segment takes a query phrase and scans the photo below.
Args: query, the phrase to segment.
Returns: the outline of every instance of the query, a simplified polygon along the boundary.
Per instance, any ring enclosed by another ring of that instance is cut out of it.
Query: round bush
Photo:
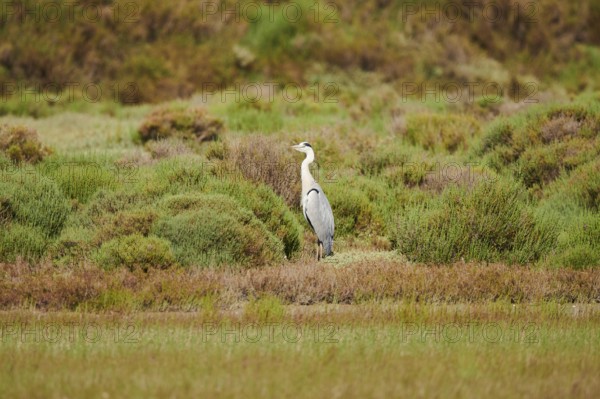
[[[155,234],[170,241],[177,259],[182,265],[207,266],[229,265],[261,266],[284,258],[284,249],[282,243],[249,211],[243,208],[232,199],[222,195],[189,194],[171,197],[164,200],[160,205],[170,211],[170,215],[158,221],[154,229]]]
[[[302,241],[303,229],[295,216],[285,204],[282,198],[277,195],[268,187],[262,184],[256,185],[244,180],[225,179],[214,177],[207,180],[206,184],[203,189],[204,192],[224,194],[231,197],[243,207],[253,212],[256,217],[265,225],[269,232],[273,234],[283,243],[286,256],[290,258],[302,248]]]
[[[54,182],[40,175],[28,173],[24,170],[18,170],[0,179],[0,209],[4,219],[13,219],[21,224],[39,228],[45,235],[54,236],[59,234],[70,212],[71,208],[68,201]]]
[[[478,121],[472,117],[464,115],[412,114],[407,119],[407,127],[405,136],[409,143],[415,145],[419,145],[428,150],[444,150],[450,152],[454,152],[460,149],[466,149],[469,142],[473,137],[479,133],[480,129]]]
[[[152,268],[166,268],[176,263],[169,241],[153,236],[145,237],[139,234],[133,234],[131,235],[118,237],[103,244],[99,250],[95,257],[96,262],[101,266],[105,268],[115,268],[124,266],[132,270],[139,268],[146,271]]]
[[[302,226],[280,197],[265,185],[255,185],[237,176],[218,176],[207,166],[202,164],[202,158],[192,157],[181,159],[171,159],[160,161],[150,170],[141,172],[145,175],[138,185],[134,185],[125,189],[113,192],[101,190],[89,201],[77,223],[87,227],[107,224],[106,214],[143,209],[160,204],[172,195],[199,195],[218,194],[223,198],[233,200],[235,204],[230,211],[237,218],[237,208],[246,208],[283,244],[285,255],[289,258],[299,251],[302,245]]]

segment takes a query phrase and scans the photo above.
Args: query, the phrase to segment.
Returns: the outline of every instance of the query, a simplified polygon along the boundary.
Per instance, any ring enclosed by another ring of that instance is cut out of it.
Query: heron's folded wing
[[[307,193],[305,208],[305,215],[320,241],[324,242],[333,238],[334,234],[334,221],[331,207],[325,195],[320,187],[315,187]]]

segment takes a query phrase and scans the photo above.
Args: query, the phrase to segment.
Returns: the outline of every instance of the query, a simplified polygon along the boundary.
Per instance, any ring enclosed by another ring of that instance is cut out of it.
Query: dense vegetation
[[[569,92],[598,87],[600,52],[596,46],[600,43],[600,6],[592,0],[574,3],[551,0],[528,1],[492,0],[473,2],[462,0],[442,0],[431,4],[399,1],[354,0],[341,2],[283,1],[276,6],[263,2],[226,0],[215,2],[179,1],[177,6],[149,0],[83,1],[75,3],[45,0],[21,0],[0,9],[0,78],[2,95],[38,89],[49,93],[36,102],[29,91],[27,104],[17,100],[3,103],[0,112],[29,112],[40,116],[51,111],[44,100],[61,103],[69,98],[96,97],[96,92],[85,85],[98,84],[102,89],[101,98],[118,100],[125,103],[158,102],[195,93],[202,89],[226,88],[244,81],[269,81],[310,85],[320,82],[331,73],[352,70],[376,72],[386,81],[400,86],[407,82],[498,82],[514,97],[526,97],[527,90],[519,92],[519,87],[533,81],[560,82]]]
[[[152,268],[274,265],[309,257],[313,240],[299,212],[299,158],[288,145],[303,140],[311,142],[319,160],[313,172],[329,196],[336,219],[336,251],[394,251],[408,261],[449,264],[459,260],[583,268],[600,265],[600,86],[600,8],[591,1],[576,5],[549,0],[534,3],[534,12],[525,12],[532,3],[497,2],[503,15],[492,18],[479,9],[469,18],[467,2],[440,2],[441,10],[450,6],[461,11],[459,18],[434,20],[402,3],[386,1],[354,1],[341,4],[298,2],[303,17],[293,20],[281,13],[285,6],[260,6],[264,18],[223,18],[220,11],[201,9],[197,2],[183,1],[176,6],[154,2],[101,2],[99,20],[76,11],[71,19],[54,23],[51,36],[38,28],[34,17],[20,14],[20,6],[34,6],[27,0],[10,13],[3,8],[0,78],[10,84],[2,86],[0,146],[0,261],[14,262],[21,258],[34,264],[46,260],[61,266],[91,264],[108,269],[123,267],[148,271]],[[71,99],[65,95],[68,82],[93,83],[106,89],[102,98],[93,102],[79,89]],[[258,99],[248,94],[246,83],[277,82]],[[444,88],[472,84],[473,91],[457,97]],[[492,97],[482,88],[490,82],[503,89]],[[41,101],[20,91],[42,89]],[[130,104],[162,102],[157,106]],[[289,99],[295,89],[302,94]]]

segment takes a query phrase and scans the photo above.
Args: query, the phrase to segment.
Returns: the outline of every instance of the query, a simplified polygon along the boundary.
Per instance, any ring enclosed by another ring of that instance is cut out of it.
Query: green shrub
[[[139,234],[134,234],[118,237],[103,244],[95,256],[95,261],[101,266],[107,268],[115,268],[124,266],[132,270],[139,268],[145,271],[154,268],[166,268],[175,264],[175,258],[169,242],[163,239],[153,236],[145,237]]]
[[[223,122],[208,115],[205,109],[201,108],[187,108],[176,106],[172,107],[160,108],[152,112],[141,125],[138,131],[142,142],[172,138],[176,138],[198,142],[214,140],[223,132]]]
[[[562,201],[571,202],[582,208],[591,210],[600,211],[600,160],[584,164],[575,170],[567,177],[559,180],[547,190],[549,197],[558,197]]]
[[[4,220],[9,218],[21,224],[38,228],[47,236],[55,236],[59,234],[71,210],[70,206],[67,200],[54,182],[43,176],[20,169],[0,179],[0,194]]]
[[[94,229],[77,226],[66,226],[59,237],[51,244],[47,250],[48,254],[56,265],[61,266],[70,266],[82,264],[86,260],[90,258],[94,249],[98,249],[93,245]]]
[[[268,186],[252,184],[238,175],[217,175],[213,168],[203,163],[202,158],[190,156],[162,160],[150,168],[144,168],[140,172],[140,182],[114,192],[102,190],[95,194],[76,219],[75,225],[91,228],[106,225],[105,231],[109,232],[118,228],[104,215],[128,212],[145,212],[169,195],[221,194],[234,200],[243,208],[250,210],[283,245],[287,258],[291,257],[300,250],[302,241],[302,228],[294,215],[284,203]]]
[[[552,248],[555,242],[555,230],[550,224],[538,219],[528,205],[525,192],[517,185],[509,181],[499,180],[495,182],[485,181],[480,183],[471,190],[463,188],[451,188],[444,191],[441,196],[432,199],[426,203],[408,207],[399,216],[393,240],[400,252],[414,261],[447,263],[459,260],[500,261],[512,263],[526,263],[535,262]]]
[[[116,213],[107,215],[98,220],[94,243],[101,243],[116,237],[136,234],[140,234],[147,237],[151,231],[153,223],[159,218],[159,214],[155,211],[149,208],[137,209],[119,211]]]
[[[80,213],[78,222],[89,227],[93,227],[100,225],[106,221],[106,215],[110,215],[142,207],[151,203],[154,197],[147,195],[136,187],[130,187],[125,189],[114,191],[105,190],[101,189],[95,194]]]
[[[549,263],[556,266],[565,267],[570,267],[578,269],[582,269],[592,267],[596,267],[600,266],[600,248],[592,246],[588,244],[577,244],[563,249],[555,258],[548,260]]]
[[[498,171],[507,171],[522,181],[528,188],[543,188],[564,173],[568,173],[580,166],[597,158],[600,153],[600,106],[598,102],[592,101],[582,104],[538,107],[526,112],[493,123],[484,136],[478,153],[487,157],[490,165]]]
[[[389,168],[393,169],[401,167],[410,162],[414,151],[408,152],[408,148],[399,147],[393,143],[385,143],[369,151],[362,152],[359,162],[361,173],[367,176],[376,176],[382,174],[385,170]]]
[[[371,199],[367,193],[375,191],[372,186],[369,191],[364,189],[366,183],[363,181],[357,181],[353,183],[343,179],[334,183],[328,185],[323,189],[325,190],[333,210],[335,222],[335,236],[339,237],[352,236],[356,237],[362,234],[381,233],[383,221],[376,208],[377,202]]]
[[[109,189],[113,189],[117,187],[118,183],[117,179],[118,175],[117,168],[104,160],[82,157],[71,158],[67,157],[58,157],[45,162],[41,167],[44,174],[56,182],[64,194],[71,199],[75,199],[80,203],[85,203],[99,190],[104,188]]]
[[[406,139],[413,145],[419,145],[428,150],[444,150],[452,153],[460,149],[466,149],[469,142],[479,133],[480,129],[479,123],[473,117],[461,115],[419,114],[407,116],[407,126],[405,134]]]
[[[283,243],[285,254],[289,259],[302,248],[302,243],[303,229],[294,215],[285,204],[282,199],[278,196],[268,187],[264,185],[255,185],[245,181],[235,181],[216,179],[210,179],[206,187],[205,192],[212,192],[225,194],[230,196],[234,199],[243,207],[252,211],[257,218],[267,227],[268,231],[274,234]]]
[[[215,266],[224,265],[261,266],[284,258],[284,249],[282,243],[249,211],[243,208],[235,201],[223,195],[188,194],[166,198],[160,204],[172,214],[159,220],[154,229],[155,234],[169,240],[172,244],[176,258],[183,266]]]
[[[0,195],[0,226],[7,224],[12,220],[14,219],[15,215],[12,209],[11,208],[9,198],[5,195]]]
[[[558,243],[554,252],[546,257],[545,263],[552,266],[582,268],[600,266],[600,214],[587,211],[582,213],[568,221],[568,226],[558,235]]]
[[[10,225],[0,226],[0,262],[13,262],[19,257],[28,261],[36,261],[43,257],[47,246],[47,239],[44,231],[36,227],[22,225],[17,223],[11,223]]]
[[[45,101],[37,101],[32,98],[23,98],[23,96],[15,95],[3,99],[0,103],[0,116],[5,115],[12,115],[36,118],[41,118],[50,116],[55,111],[49,103]]]
[[[255,22],[251,23],[245,37],[242,39],[242,43],[246,43],[251,46],[254,51],[269,61],[274,61],[285,55],[297,58],[301,55],[298,46],[294,45],[293,39],[307,29],[311,18],[307,18],[310,12],[308,9],[309,3],[303,1],[295,4],[296,6],[300,5],[301,9],[301,16],[298,21],[294,21],[286,17],[284,9],[277,7],[270,18],[258,18]],[[261,7],[262,16],[269,15],[270,10],[264,3]]]
[[[40,143],[38,137],[37,132],[33,129],[22,126],[13,126],[2,124],[0,127],[0,152],[5,153],[7,157],[15,163],[19,164],[23,162],[32,163],[36,163],[42,160],[46,156],[52,152]]]

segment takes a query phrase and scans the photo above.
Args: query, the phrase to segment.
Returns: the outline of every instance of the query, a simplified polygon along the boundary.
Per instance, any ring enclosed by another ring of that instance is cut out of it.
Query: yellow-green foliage
[[[92,256],[93,252],[98,247],[93,245],[94,230],[92,228],[79,226],[69,226],[67,222],[67,226],[61,231],[61,235],[47,248],[47,253],[56,265],[63,266],[69,266],[78,265],[83,263]]]
[[[105,243],[101,246],[95,257],[98,264],[106,268],[126,267],[132,270],[138,268],[147,271],[152,268],[166,268],[175,264],[175,258],[169,241],[153,236],[146,237],[139,234],[130,234],[132,235],[121,236]]]
[[[40,171],[46,176],[55,181],[63,193],[69,198],[74,199],[81,203],[85,203],[99,190],[103,188],[115,188],[118,186],[119,170],[115,164],[111,164],[110,161],[99,158],[80,156],[75,157],[61,156],[53,156],[45,161],[40,167]]]
[[[440,114],[412,114],[407,117],[407,124],[405,136],[409,143],[419,145],[428,150],[445,150],[449,152],[454,152],[461,149],[466,149],[469,142],[471,142],[480,130],[479,122],[471,116],[450,114],[446,115]]]
[[[0,219],[0,260],[8,262],[13,262],[19,257],[26,260],[35,262],[42,257],[48,244],[48,241],[44,231],[39,228],[15,223],[8,225],[3,225]]]
[[[244,314],[248,319],[263,323],[280,321],[285,316],[285,308],[278,297],[270,295],[266,295],[257,299],[253,298],[247,303],[244,309]]]
[[[7,175],[1,175],[0,182],[0,200],[4,223],[15,222],[40,229],[47,236],[54,236],[59,234],[71,210],[69,203],[55,183],[50,179],[23,169],[19,169]]]
[[[556,197],[565,202],[572,202],[580,207],[594,211],[600,211],[600,159],[583,165],[574,170],[569,176],[557,181],[557,182],[548,188],[547,192],[551,198]]]
[[[0,124],[0,153],[5,153],[7,157],[15,163],[19,164],[24,162],[31,163],[36,163],[40,161],[46,156],[50,154],[50,150],[44,146],[39,141],[38,136],[36,131],[30,128],[23,126],[13,126],[4,124]]]
[[[116,244],[125,237],[136,235],[147,237],[155,235],[167,240],[171,246],[176,260],[183,265],[213,266],[222,264],[259,266],[294,255],[301,247],[302,229],[294,216],[279,197],[264,185],[256,186],[236,175],[215,176],[211,168],[203,167],[201,158],[194,156],[188,158],[166,159],[140,172],[140,182],[115,190],[102,189],[71,219],[65,234],[56,243],[56,258],[64,258],[62,262],[71,262],[86,256],[95,249],[100,248],[100,255],[95,257],[96,262],[108,262],[109,267],[114,260],[124,257],[124,253],[116,253]],[[84,240],[73,238],[78,231],[85,236]]]
[[[336,237],[356,236],[372,234],[379,234],[383,235],[384,221],[380,206],[387,204],[386,198],[382,198],[382,191],[387,191],[380,181],[369,181],[361,179],[355,179],[351,181],[344,179],[343,179],[323,185],[334,212],[335,222],[335,233]]]
[[[262,132],[268,133],[280,131],[284,125],[284,117],[278,104],[264,100],[253,102],[246,101],[242,100],[231,101],[227,105],[225,113],[228,128],[233,131]]]
[[[499,180],[495,181],[483,181],[471,190],[460,188],[452,188],[445,190],[441,197],[434,197],[424,204],[410,206],[398,216],[395,234],[393,238],[399,251],[411,259],[424,262],[446,263],[461,260],[504,261],[514,263],[527,263],[536,261],[555,246],[556,231],[550,224],[537,220],[532,209],[528,204],[525,192],[520,186],[510,181]]]
[[[600,266],[600,215],[597,213],[586,212],[570,221],[568,227],[559,235],[557,249],[547,256],[545,263],[555,266],[581,268],[596,267]]]
[[[301,248],[303,230],[295,216],[285,204],[282,198],[278,196],[266,185],[252,183],[243,178],[238,172],[230,173],[218,169],[199,158],[189,158],[181,157],[177,159],[164,160],[157,165],[148,178],[144,180],[140,189],[144,191],[146,196],[154,196],[159,197],[166,194],[199,193],[223,194],[229,196],[236,201],[243,207],[253,212],[256,217],[283,243],[286,256],[291,257]],[[128,202],[147,201],[139,192],[133,192],[129,195],[136,197],[135,199],[125,197],[118,201]]]
[[[294,215],[285,204],[282,199],[275,194],[271,189],[264,185],[256,185],[245,181],[221,179],[212,179],[207,182],[206,188],[206,192],[214,192],[229,195],[238,202],[245,208],[251,210],[259,220],[263,222],[269,231],[273,233],[283,243],[286,256],[289,258],[301,249],[303,229]]]
[[[100,243],[106,241],[112,238],[125,235],[138,234],[145,236],[150,234],[153,223],[157,220],[159,216],[158,212],[150,208],[143,208],[124,211],[102,215],[99,220],[97,232],[94,241]]]

